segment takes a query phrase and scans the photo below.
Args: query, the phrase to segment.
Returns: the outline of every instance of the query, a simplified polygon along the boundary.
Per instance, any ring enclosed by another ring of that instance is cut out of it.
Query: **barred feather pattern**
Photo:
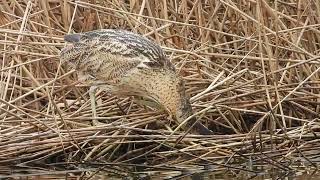
[[[87,63],[84,61],[88,61],[88,57],[98,53],[103,53],[111,55],[121,56],[124,58],[130,58],[134,60],[138,58],[143,60],[144,65],[148,67],[161,68],[166,68],[174,70],[174,66],[166,57],[161,47],[153,42],[146,38],[131,32],[123,30],[103,29],[105,30],[100,30],[88,32],[80,34],[73,34],[64,36],[67,42],[75,43],[73,48],[68,47],[63,49],[61,55],[61,59],[64,61],[68,61],[77,64]],[[78,60],[78,62],[74,62],[74,60]],[[80,58],[75,58],[80,56]]]

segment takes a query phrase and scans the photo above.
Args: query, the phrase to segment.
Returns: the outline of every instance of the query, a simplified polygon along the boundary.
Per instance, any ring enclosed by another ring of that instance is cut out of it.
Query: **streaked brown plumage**
[[[62,61],[67,63],[78,71],[79,80],[92,86],[103,88],[115,95],[126,96],[141,96],[152,100],[163,106],[167,110],[169,114],[176,118],[180,123],[192,114],[192,109],[188,99],[185,93],[185,89],[183,81],[176,73],[174,65],[167,59],[165,54],[159,46],[153,42],[139,35],[127,31],[121,30],[106,29],[77,34],[65,35],[65,41],[73,43],[61,50],[60,57]],[[192,133],[209,134],[213,133],[200,123],[197,122],[192,129]],[[191,126],[197,120],[194,118],[188,121],[187,126]]]

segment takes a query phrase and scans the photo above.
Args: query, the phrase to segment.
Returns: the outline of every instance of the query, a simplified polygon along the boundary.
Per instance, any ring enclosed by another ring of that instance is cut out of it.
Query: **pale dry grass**
[[[132,176],[135,171],[143,172],[166,177],[184,172],[189,175],[198,172],[220,171],[227,168],[236,172],[240,169],[254,173],[262,171],[257,166],[269,166],[286,172],[295,170],[297,166],[318,166],[319,140],[320,82],[319,78],[320,62],[320,5],[316,0],[297,1],[237,0],[180,0],[143,0],[77,1],[59,0],[37,1],[13,0],[0,3],[0,46],[1,50],[0,93],[1,122],[0,127],[0,165],[23,168],[33,167],[32,173],[44,173],[56,167],[63,168],[65,174],[69,169],[84,170],[102,170],[121,176]],[[171,133],[177,125],[173,122],[168,123],[167,115],[163,112],[136,105],[131,97],[120,99],[101,92],[98,95],[98,118],[104,125],[94,127],[90,125],[92,115],[87,86],[78,83],[74,72],[60,64],[58,56],[60,49],[64,47],[63,35],[74,32],[83,32],[103,28],[118,28],[130,30],[144,35],[160,44],[175,65],[180,74],[184,76],[194,109],[199,119],[217,134],[212,136],[187,135],[181,139],[185,132]],[[1,168],[3,174],[10,174],[9,170]]]

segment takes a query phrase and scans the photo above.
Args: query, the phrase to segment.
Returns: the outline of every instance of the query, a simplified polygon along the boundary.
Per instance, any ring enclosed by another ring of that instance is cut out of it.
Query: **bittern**
[[[185,91],[184,81],[176,72],[174,65],[168,59],[159,45],[144,37],[128,31],[122,30],[104,29],[89,32],[65,35],[64,40],[71,44],[62,49],[60,56],[62,62],[67,62],[78,74],[79,81],[88,84],[93,88],[98,87],[109,92],[114,95],[143,97],[152,101],[163,107],[170,115],[180,123],[193,114],[191,105]],[[185,124],[184,129],[190,127],[192,133],[207,135],[213,133],[193,117]],[[90,96],[93,110],[95,104],[92,93]]]

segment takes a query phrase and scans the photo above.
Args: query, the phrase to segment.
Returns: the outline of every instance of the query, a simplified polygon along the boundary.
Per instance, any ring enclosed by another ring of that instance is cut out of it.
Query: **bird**
[[[160,46],[154,42],[143,36],[126,30],[118,29],[101,29],[80,33],[68,34],[64,36],[64,42],[70,43],[60,51],[60,60],[75,69],[78,75],[78,80],[82,83],[88,84],[91,87],[89,91],[91,102],[92,112],[95,108],[95,90],[99,88],[112,94],[121,97],[126,96],[141,97],[150,100],[166,110],[168,114],[180,124],[189,117],[193,115],[192,107],[189,98],[186,93],[185,84],[183,78],[178,74],[174,65],[169,60]],[[191,133],[203,135],[210,135],[214,133],[201,123],[193,116],[186,124],[181,126],[184,130],[190,130]],[[92,113],[96,116],[96,112]]]

